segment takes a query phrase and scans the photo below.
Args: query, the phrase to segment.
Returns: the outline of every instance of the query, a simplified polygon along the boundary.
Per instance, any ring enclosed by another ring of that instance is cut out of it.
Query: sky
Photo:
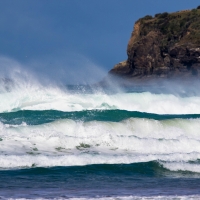
[[[200,4],[200,0],[102,0],[0,0],[0,76],[5,76],[18,67],[23,71],[33,74],[41,79],[47,79],[54,81],[60,81],[67,84],[90,83],[97,82],[102,79],[115,64],[127,59],[126,50],[128,42],[136,20],[146,15],[150,15],[154,16],[156,13],[169,12],[195,8]]]

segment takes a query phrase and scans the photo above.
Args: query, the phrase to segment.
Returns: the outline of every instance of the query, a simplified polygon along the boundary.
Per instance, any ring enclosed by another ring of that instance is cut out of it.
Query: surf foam
[[[137,111],[150,113],[163,114],[200,114],[200,96],[184,97],[177,96],[170,94],[153,94],[149,92],[137,93],[128,93],[106,94],[102,92],[99,92],[91,94],[83,94],[70,93],[69,91],[55,87],[48,87],[27,85],[22,87],[16,88],[8,92],[4,92],[0,93],[0,112],[7,112],[21,110],[49,110],[72,111],[77,111],[98,109],[102,110],[109,109],[115,109],[133,111]]]
[[[179,168],[172,166],[173,162],[182,162],[186,163],[190,161],[197,161],[200,157],[200,142],[199,138],[200,130],[200,119],[187,119],[165,120],[161,121],[146,119],[131,118],[120,122],[101,122],[97,121],[85,122],[79,122],[65,119],[41,125],[29,126],[25,124],[19,125],[10,125],[0,124],[0,150],[1,154],[0,159],[0,167],[5,168],[40,166],[66,166],[77,165],[100,164],[132,163],[139,162],[147,162],[157,160],[164,162],[164,167],[174,170],[179,170]],[[195,171],[193,165],[190,171]],[[165,162],[172,164],[167,166]],[[189,170],[189,166],[185,170]]]

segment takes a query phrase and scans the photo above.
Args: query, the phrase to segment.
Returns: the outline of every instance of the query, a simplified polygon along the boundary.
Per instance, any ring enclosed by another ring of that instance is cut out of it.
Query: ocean
[[[84,86],[70,86],[66,87],[50,86],[44,86],[37,84],[13,84],[5,81],[0,87],[0,199],[43,199],[99,200],[165,199],[200,199],[200,94],[193,92],[189,93],[182,90],[178,93],[161,89],[156,91],[149,88],[141,88],[115,89],[117,90],[91,88]]]

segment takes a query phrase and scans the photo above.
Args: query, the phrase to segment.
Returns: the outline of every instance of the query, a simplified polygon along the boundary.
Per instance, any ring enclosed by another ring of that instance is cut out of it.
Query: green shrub
[[[184,26],[186,22],[185,21],[181,21],[180,23],[180,27],[183,27]]]
[[[169,14],[166,12],[162,13],[159,17],[160,18],[166,18]]]
[[[146,15],[143,19],[148,20],[154,18],[150,15]]]
[[[161,14],[162,13],[159,13],[155,14],[155,17],[159,17]]]
[[[197,9],[192,9],[191,11],[194,13],[198,12],[197,11]]]
[[[196,8],[199,9],[200,9],[200,5]]]
[[[198,21],[194,23],[191,25],[192,30],[193,29],[200,30],[200,21]]]

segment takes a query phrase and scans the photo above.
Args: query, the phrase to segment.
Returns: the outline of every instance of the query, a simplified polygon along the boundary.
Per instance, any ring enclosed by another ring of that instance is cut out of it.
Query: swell
[[[182,119],[195,119],[200,118],[200,114],[185,114],[181,115],[177,114],[163,114],[165,115],[159,114],[149,113],[133,111],[119,110],[89,110],[70,112],[66,112],[54,110],[33,111],[31,110],[23,110],[21,111],[5,113],[0,113],[0,122],[4,123],[5,124],[20,125],[20,124],[24,123],[28,125],[39,125],[45,123],[49,123],[57,120],[64,119],[71,119],[71,120],[87,122],[92,121],[98,121],[119,122],[125,120],[129,118],[140,118],[158,120]]]
[[[163,165],[156,161],[152,161],[148,162],[144,162],[128,164],[97,164],[81,166],[56,167],[36,167],[24,169],[16,170],[4,170],[0,171],[0,176],[3,175],[7,174],[7,173],[12,176],[19,175],[49,175],[54,174],[55,176],[58,175],[67,175],[76,176],[81,174],[85,174],[90,175],[90,174],[107,175],[127,176],[136,175],[155,176],[167,175],[170,171],[162,166]],[[186,175],[181,172],[179,173],[173,173],[175,174]]]
[[[36,167],[20,169],[4,170],[0,170],[0,176],[12,176],[10,177],[19,176],[53,176],[57,178],[60,176],[70,176],[74,178],[74,179],[79,178],[82,176],[102,176],[115,177],[115,175],[117,179],[125,178],[125,177],[130,179],[132,176],[137,177],[135,176],[141,177],[141,175],[144,177],[158,177],[156,178],[165,177],[172,177],[176,178],[185,177],[191,177],[192,176],[196,178],[200,178],[200,174],[193,172],[185,170],[170,171],[170,170],[166,168],[163,164],[157,161],[151,161],[149,162],[142,162],[127,164],[94,164],[82,166],[67,166],[45,167]]]
[[[152,199],[199,199],[199,185],[200,183],[199,174],[177,171],[179,172],[172,172],[164,168],[157,161],[155,161],[144,163],[145,162],[130,164],[114,164],[109,165],[105,164],[97,165],[63,167],[53,167],[49,168],[39,167],[28,169],[0,171],[0,179],[2,180],[0,190],[0,195],[2,199],[29,199],[61,199],[84,200],[88,199],[95,200],[99,199],[104,200],[104,199],[113,200]]]

